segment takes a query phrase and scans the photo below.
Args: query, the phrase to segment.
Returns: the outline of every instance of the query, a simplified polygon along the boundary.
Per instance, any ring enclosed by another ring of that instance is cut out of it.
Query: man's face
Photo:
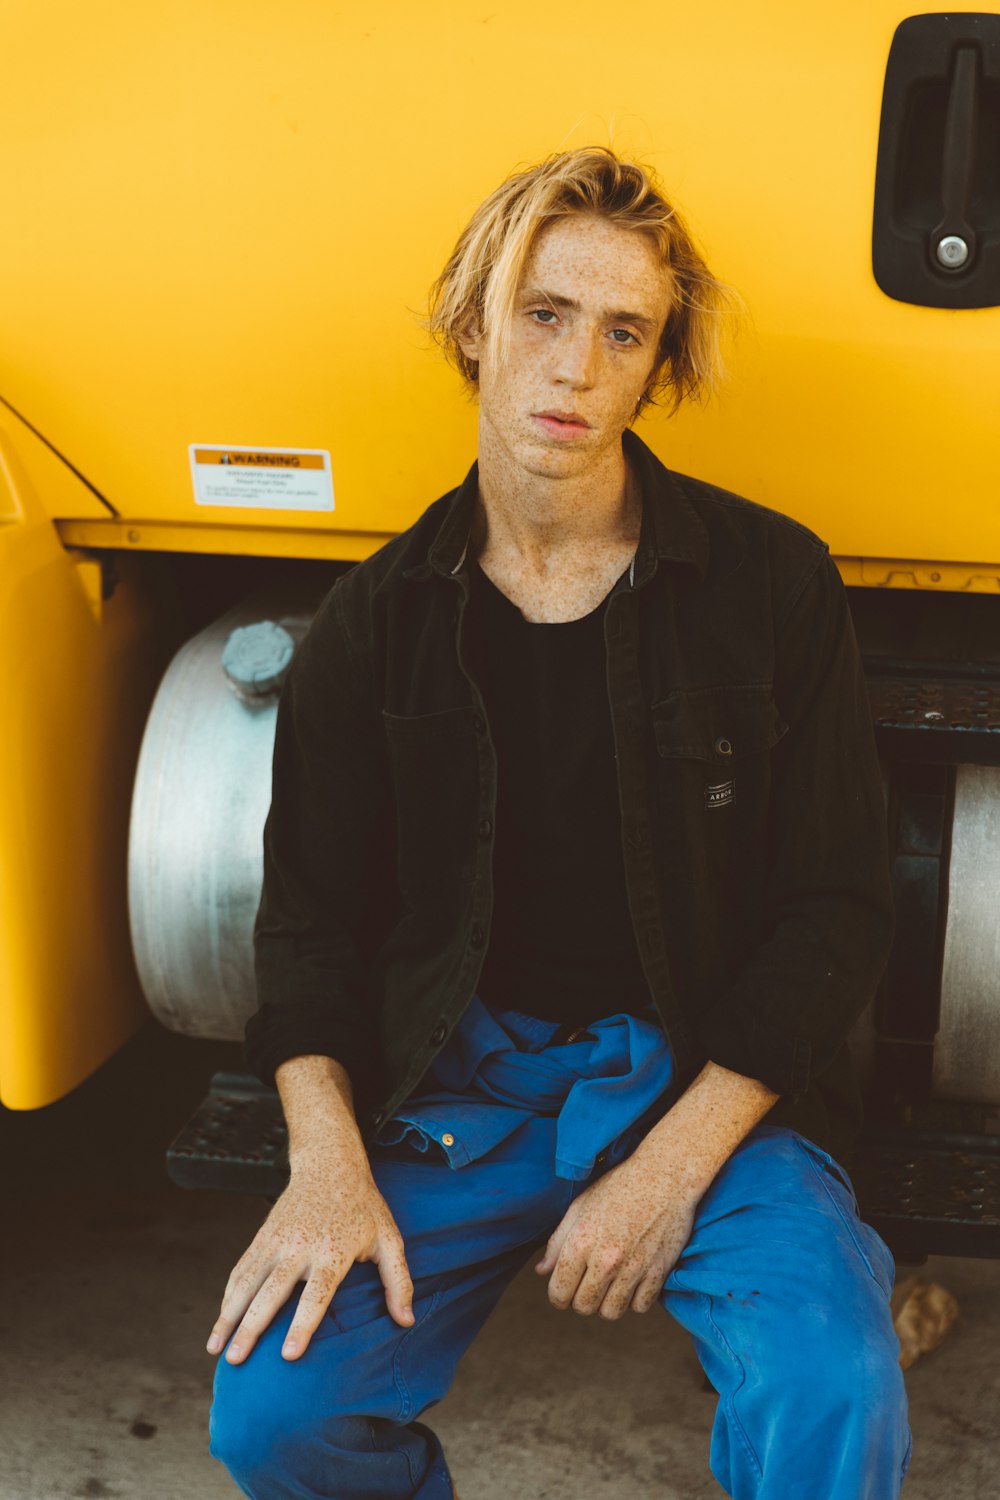
[[[526,263],[515,306],[508,358],[499,358],[488,340],[471,339],[462,346],[478,363],[481,434],[495,441],[512,461],[531,474],[552,478],[580,476],[598,465],[613,450],[620,452],[620,440],[650,379],[671,302],[671,281],[649,237],[638,231],[622,228],[595,216],[574,215],[553,221],[538,234]]]

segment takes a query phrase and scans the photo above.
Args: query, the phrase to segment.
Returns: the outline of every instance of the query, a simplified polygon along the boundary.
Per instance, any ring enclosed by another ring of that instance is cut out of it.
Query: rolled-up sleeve
[[[258,1008],[247,1024],[246,1047],[248,1062],[261,1079],[270,1083],[279,1064],[294,1056],[317,1054],[333,1057],[345,1066],[357,1091],[367,1094],[379,1087],[377,1004],[372,985],[371,959],[386,908],[391,811],[384,768],[384,742],[373,692],[344,627],[338,582],[324,600],[296,652],[279,699],[272,764],[272,797],[263,835],[263,885],[254,927],[254,960]]]
[[[884,799],[866,686],[843,583],[833,561],[825,552],[786,606],[776,645],[775,698],[789,729],[773,752],[764,900],[766,936],[717,1003],[701,1017],[700,1035],[711,1061],[757,1079],[778,1093],[799,1097],[830,1062],[873,995],[890,951],[893,924]]]

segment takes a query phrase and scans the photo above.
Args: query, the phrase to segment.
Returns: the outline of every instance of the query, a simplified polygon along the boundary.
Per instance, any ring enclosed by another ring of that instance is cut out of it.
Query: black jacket
[[[783,1096],[767,1119],[792,1126],[838,1155],[849,1149],[860,1122],[860,1094],[845,1037],[873,994],[888,954],[892,925],[883,797],[866,692],[843,585],[824,543],[791,519],[662,465],[633,433],[624,444],[642,480],[643,520],[635,562],[611,594],[605,617],[608,689],[616,744],[628,901],[645,973],[685,1086],[708,1060],[760,1080]],[[483,701],[460,653],[468,583],[464,557],[477,484],[475,464],[461,487],[438,500],[406,531],[334,583],[296,654],[280,698],[274,749],[272,802],[264,833],[264,882],[254,935],[259,1008],[246,1029],[249,1062],[266,1082],[289,1057],[315,1053],[336,1057],[351,1074],[365,1139],[411,1094],[475,991],[490,931],[496,759]]]

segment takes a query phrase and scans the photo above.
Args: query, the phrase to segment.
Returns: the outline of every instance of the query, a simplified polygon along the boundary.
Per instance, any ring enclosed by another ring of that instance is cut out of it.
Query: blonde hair
[[[740,309],[739,294],[711,274],[678,211],[670,204],[650,169],[620,158],[608,147],[589,147],[559,153],[506,179],[475,211],[431,291],[427,328],[474,391],[478,380],[478,362],[467,357],[459,342],[473,330],[496,341],[502,356],[508,349],[518,287],[536,236],[545,224],[572,214],[591,214],[645,234],[653,241],[673,281],[673,299],[650,380],[635,413],[662,397],[671,413],[687,398],[700,398],[715,388],[722,374],[720,315]]]

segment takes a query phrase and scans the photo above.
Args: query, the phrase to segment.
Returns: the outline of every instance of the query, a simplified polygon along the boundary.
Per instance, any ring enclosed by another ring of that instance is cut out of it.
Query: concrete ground
[[[224,1500],[239,1493],[205,1450],[212,1361],[202,1351],[229,1270],[267,1208],[257,1199],[183,1192],[168,1183],[162,1163],[164,1145],[198,1102],[222,1049],[171,1036],[152,1025],[72,1097],[35,1115],[0,1114],[6,1175],[0,1348],[0,1500],[75,1500],[79,1497],[120,1497],[124,1500]],[[444,1443],[463,1500],[550,1500],[571,1496],[595,1500],[686,1500],[723,1495],[706,1468],[715,1397],[705,1391],[687,1337],[660,1311],[610,1324],[550,1310],[541,1281],[528,1270],[514,1285],[465,1360],[452,1395],[429,1415]],[[990,1500],[1000,1494],[1000,1371],[994,1354],[1000,1334],[1000,1263],[936,1258],[922,1270],[956,1294],[962,1316],[945,1345],[906,1375],[916,1444],[905,1500]]]

